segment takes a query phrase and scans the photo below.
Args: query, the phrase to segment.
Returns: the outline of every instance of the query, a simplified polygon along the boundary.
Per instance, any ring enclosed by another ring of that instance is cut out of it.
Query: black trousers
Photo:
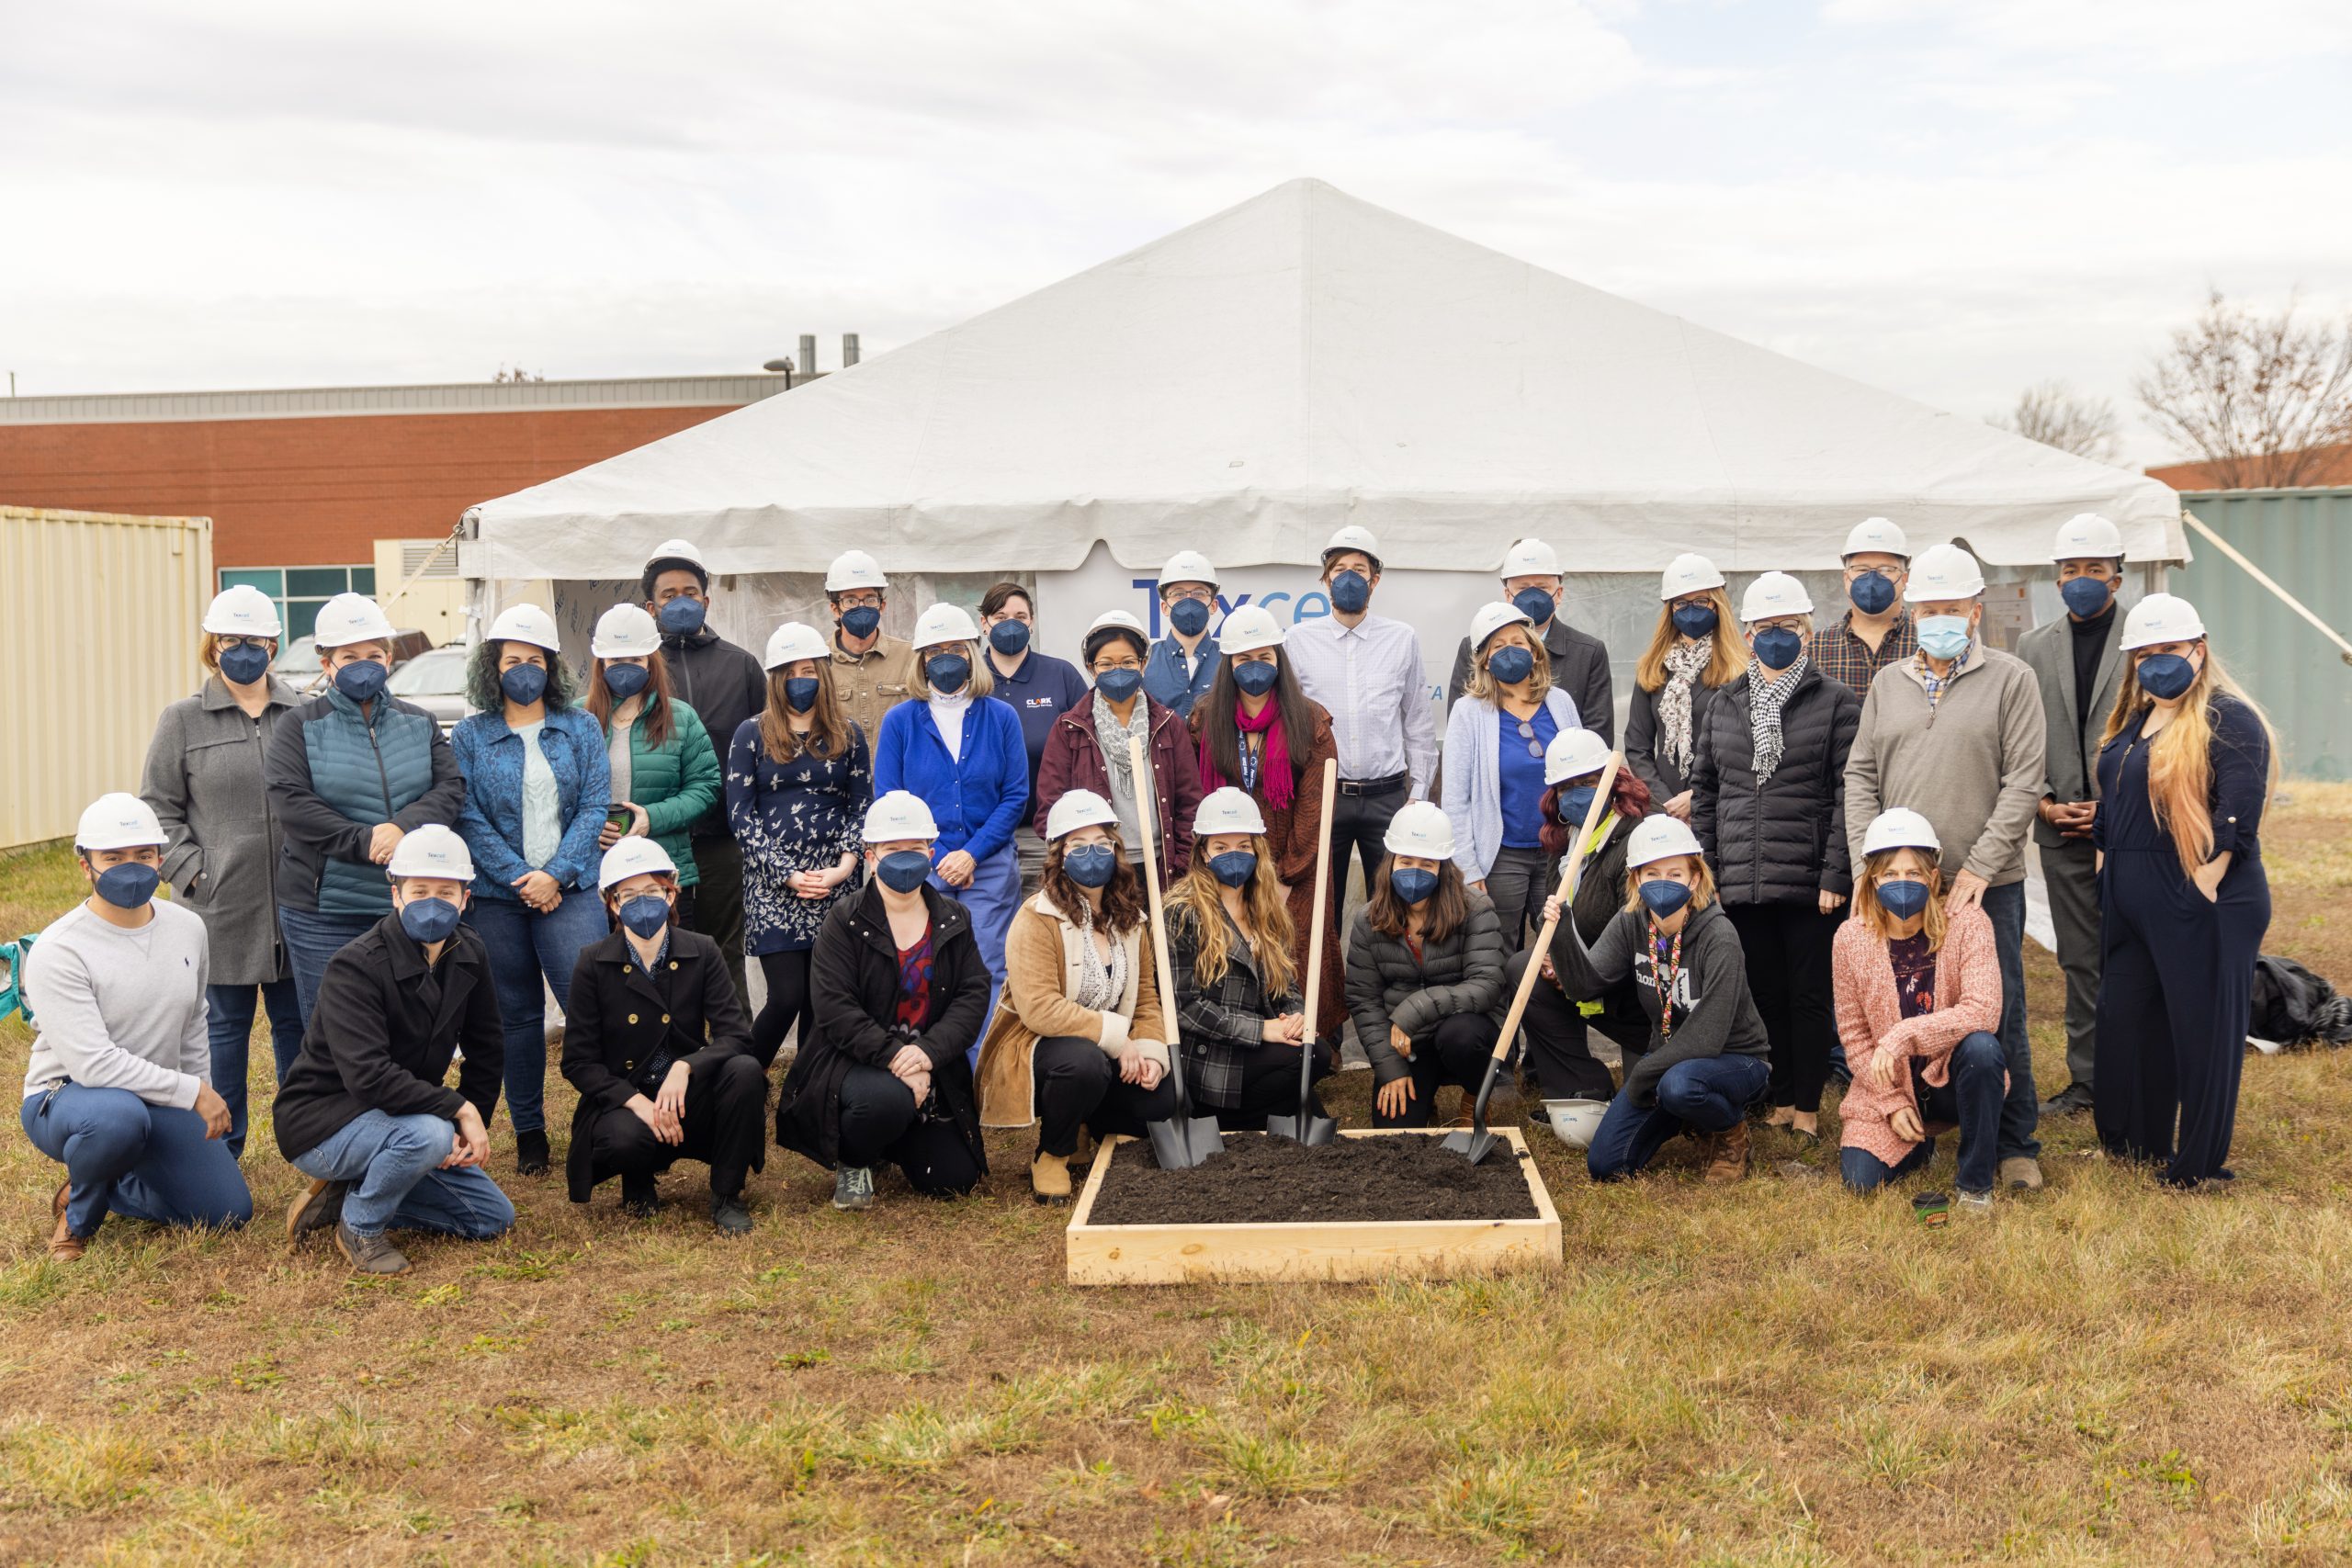
[[[717,942],[741,1006],[749,1012],[750,1003],[745,971],[745,937],[742,907],[742,864],[740,846],[730,835],[695,836],[690,842],[699,877],[689,927]]]
[[[1409,779],[1378,795],[1360,795],[1348,794],[1343,786],[1335,798],[1331,834],[1332,872],[1334,884],[1329,903],[1335,931],[1340,930],[1339,915],[1345,899],[1347,862],[1351,851],[1360,860],[1367,897],[1379,867],[1385,858],[1385,837],[1393,817],[1408,799]],[[1319,779],[1301,783],[1303,790],[1311,783],[1319,791]]]
[[[1292,1046],[1266,1044],[1243,1055],[1238,1106],[1215,1109],[1214,1113],[1221,1129],[1229,1131],[1263,1131],[1268,1117],[1295,1115],[1298,1111],[1300,1059]],[[1336,1055],[1329,1045],[1317,1042],[1314,1046],[1313,1079],[1318,1081],[1336,1071]],[[1310,1116],[1328,1116],[1317,1093],[1309,1088],[1307,1111]]]
[[[1041,1153],[1068,1156],[1076,1151],[1081,1128],[1091,1131],[1098,1140],[1114,1135],[1141,1136],[1147,1122],[1172,1117],[1176,1105],[1172,1086],[1166,1077],[1150,1091],[1121,1079],[1116,1064],[1095,1042],[1074,1036],[1055,1036],[1037,1039],[1032,1056],[1035,1104],[1040,1125],[1038,1146]]]
[[[636,1113],[621,1107],[601,1112],[589,1128],[593,1180],[656,1175],[684,1158],[709,1163],[711,1191],[716,1199],[739,1198],[748,1175],[763,1158],[767,1078],[758,1064],[747,1056],[726,1057],[711,1071],[697,1070],[690,1077],[682,1120],[683,1142],[674,1145],[661,1142]]]
[[[983,1174],[960,1130],[949,1120],[926,1120],[906,1085],[887,1070],[860,1064],[850,1067],[839,1092],[841,1165],[869,1168],[895,1163],[917,1190],[933,1197],[962,1196],[971,1191]]]
[[[1617,1091],[1610,1068],[1590,1054],[1588,1023],[1579,1008],[1553,980],[1537,978],[1521,1020],[1522,1066],[1532,1075],[1542,1098],[1611,1100]],[[1512,956],[1506,967],[1507,983],[1515,991],[1529,964],[1538,962],[1540,956],[1531,949]],[[1639,1057],[1640,1046],[1628,1047],[1631,1057]]]
[[[804,1029],[812,1020],[810,976],[813,949],[801,949],[758,955],[765,985],[766,998],[752,1024],[752,1046],[763,1067],[773,1065],[786,1038],[797,1027]]]
[[[1483,1014],[1459,1013],[1442,1019],[1429,1040],[1416,1042],[1413,1054],[1407,1061],[1414,1093],[1402,1115],[1392,1118],[1382,1114],[1375,1100],[1372,1123],[1376,1127],[1427,1127],[1434,1117],[1433,1095],[1442,1085],[1456,1085],[1474,1096],[1482,1081],[1499,1030],[1499,1021]]]
[[[1838,1043],[1831,972],[1831,949],[1844,909],[1824,915],[1815,904],[1724,905],[1724,909],[1741,938],[1749,988],[1771,1045],[1768,1096],[1772,1105],[1809,1113],[1817,1111],[1827,1077],[1830,1050]]]

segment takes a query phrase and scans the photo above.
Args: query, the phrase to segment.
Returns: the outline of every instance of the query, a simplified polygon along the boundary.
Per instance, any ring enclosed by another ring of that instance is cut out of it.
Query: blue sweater
[[[475,863],[474,895],[519,903],[520,895],[514,883],[534,869],[546,871],[565,890],[593,887],[601,861],[597,842],[610,802],[609,760],[600,725],[592,714],[577,707],[548,711],[538,741],[557,781],[563,834],[556,854],[545,866],[533,867],[523,856],[523,741],[497,710],[477,713],[458,723],[450,742],[466,782],[465,803],[456,826]]]
[[[873,787],[876,796],[894,789],[905,789],[926,802],[940,829],[934,858],[960,849],[981,861],[1007,848],[1028,799],[1029,773],[1020,721],[1011,705],[981,698],[966,708],[958,759],[951,759],[926,701],[912,700],[899,704],[885,716],[875,750]]]

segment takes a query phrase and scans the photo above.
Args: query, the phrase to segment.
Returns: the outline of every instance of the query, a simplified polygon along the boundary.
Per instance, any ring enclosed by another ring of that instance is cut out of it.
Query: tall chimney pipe
[[[842,366],[844,369],[860,363],[860,338],[857,333],[844,333],[842,338]]]
[[[816,355],[817,337],[813,334],[803,333],[799,337],[799,374],[804,380],[817,375]]]

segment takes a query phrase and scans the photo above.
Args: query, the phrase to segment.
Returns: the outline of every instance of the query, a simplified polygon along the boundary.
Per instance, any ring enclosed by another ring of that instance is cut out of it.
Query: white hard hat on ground
[[[1889,554],[1907,560],[1910,554],[1906,536],[1901,528],[1886,518],[1872,516],[1855,525],[1847,537],[1840,559],[1865,553]]]
[[[1939,854],[1941,845],[1932,823],[1921,813],[1905,807],[1893,807],[1881,812],[1866,827],[1863,841],[1863,851],[1865,857],[1896,848],[1916,848]]]
[[[891,790],[876,798],[865,815],[862,840],[868,844],[911,840],[932,841],[938,837],[938,828],[929,807],[921,797],[904,790]]]
[[[1321,559],[1327,563],[1333,555],[1343,552],[1361,552],[1377,565],[1379,558],[1379,547],[1375,537],[1367,528],[1351,524],[1337,530],[1330,537],[1321,554]]]
[[[1750,583],[1744,592],[1740,618],[1744,623],[1752,624],[1795,615],[1811,615],[1814,608],[1807,591],[1798,579],[1785,572],[1767,571]]]
[[[1543,1100],[1542,1103],[1544,1116],[1555,1135],[1570,1147],[1588,1150],[1609,1108],[1608,1100],[1577,1098]]]
[[[1482,652],[1492,637],[1505,626],[1513,625],[1532,626],[1532,617],[1510,603],[1493,602],[1482,605],[1474,615],[1470,630],[1470,637],[1473,654]]]
[[[1246,791],[1228,785],[1211,792],[1202,800],[1193,822],[1193,835],[1199,840],[1221,834],[1265,834],[1266,828],[1257,802]]]
[[[1214,588],[1219,584],[1215,569],[1206,557],[1198,551],[1186,549],[1172,555],[1159,572],[1159,584],[1163,588],[1174,583],[1189,581],[1204,582]]]
[[[168,840],[153,809],[136,795],[114,791],[101,795],[85,808],[79,818],[74,842],[77,849],[91,852],[146,846],[164,847]]]
[[[1700,856],[1702,852],[1691,829],[1682,821],[1661,811],[1644,817],[1627,838],[1627,865],[1635,868],[1680,855]]]
[[[1450,818],[1441,807],[1427,801],[1412,801],[1396,810],[1384,837],[1384,848],[1390,853],[1442,861],[1449,860],[1454,855],[1455,842]]]
[[[2169,593],[2154,593],[2141,599],[2127,615],[2119,648],[2127,651],[2161,643],[2197,641],[2208,635],[2198,611],[2188,600]]]
[[[438,824],[426,824],[408,832],[395,848],[387,869],[388,877],[394,880],[412,878],[443,879],[470,882],[475,874],[469,850],[461,837],[451,829]]]
[[[600,617],[591,637],[591,653],[597,659],[617,659],[647,657],[661,651],[661,634],[653,616],[634,602],[616,604]]]
[[[520,604],[508,608],[494,619],[486,636],[488,641],[521,640],[552,653],[560,651],[560,639],[555,621],[548,612],[533,604]]]
[[[1281,646],[1286,641],[1286,632],[1271,611],[1254,604],[1238,606],[1227,615],[1218,630],[1218,643],[1221,652],[1229,655]]]
[[[916,649],[978,640],[979,632],[969,614],[959,606],[944,603],[932,605],[917,620],[910,641]]]
[[[1974,598],[1984,592],[1984,581],[1977,560],[1967,550],[1953,543],[1935,545],[1920,554],[1912,563],[1904,597],[1906,604],[1939,603]]]
[[[763,662],[763,669],[773,671],[802,660],[823,661],[831,657],[823,637],[813,626],[798,622],[786,622],[778,626],[766,642]]]
[[[1579,728],[1560,730],[1546,747],[1544,761],[1544,773],[1546,785],[1556,785],[1567,780],[1595,773],[1606,767],[1611,752],[1609,745],[1594,731]]]
[[[321,606],[314,619],[313,646],[322,651],[368,641],[392,642],[395,633],[380,607],[372,598],[348,592],[327,599]]]
[[[619,839],[603,856],[600,863],[598,884],[600,891],[606,891],[619,883],[638,874],[656,874],[676,876],[675,863],[659,842],[649,837],[629,836]]]
[[[2060,526],[2054,538],[2052,562],[2079,558],[2123,558],[2125,552],[2120,530],[2109,519],[2094,513],[2078,513]]]
[[[275,602],[259,589],[247,584],[238,584],[222,591],[212,600],[201,621],[202,631],[215,635],[277,638],[282,634],[282,626]]]
[[[1667,602],[1695,592],[1724,586],[1724,579],[1711,560],[1696,552],[1677,555],[1661,576],[1660,601]]]
[[[837,557],[830,566],[823,585],[829,593],[862,590],[888,590],[888,581],[875,558],[865,551],[851,549]]]
[[[1045,837],[1049,841],[1056,840],[1077,829],[1090,825],[1116,826],[1118,818],[1115,809],[1100,795],[1083,788],[1070,790],[1057,798],[1048,812]]]
[[[1512,544],[1506,552],[1500,574],[1504,580],[1523,576],[1560,576],[1562,570],[1557,554],[1549,544],[1535,538],[1523,538]]]

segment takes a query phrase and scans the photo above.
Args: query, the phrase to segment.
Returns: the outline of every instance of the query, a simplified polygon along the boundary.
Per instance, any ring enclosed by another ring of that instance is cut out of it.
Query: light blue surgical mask
[[[1971,641],[1970,621],[1966,615],[1935,615],[1923,618],[1918,625],[1918,640],[1920,648],[1932,658],[1947,661],[1958,659],[1967,650]]]

